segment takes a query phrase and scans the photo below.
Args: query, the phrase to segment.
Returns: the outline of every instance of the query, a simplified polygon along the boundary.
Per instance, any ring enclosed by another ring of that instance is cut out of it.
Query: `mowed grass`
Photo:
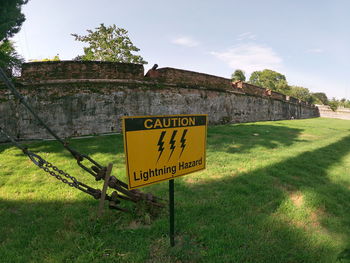
[[[170,249],[168,235],[168,212],[166,208],[155,216],[142,206],[123,202],[123,206],[133,210],[131,214],[106,209],[102,218],[96,219],[98,201],[87,195],[61,183],[38,168],[17,149],[9,145],[0,145],[0,262],[328,262],[336,262],[338,254],[350,247],[350,121],[318,118],[314,119],[251,123],[217,126],[208,128],[207,153],[207,170],[175,179],[175,200],[176,246]],[[122,135],[112,135],[70,141],[73,147],[106,165],[111,161],[114,165],[113,174],[126,182]],[[82,181],[97,188],[102,188],[102,182],[97,182],[88,174],[81,170],[57,142],[36,142],[28,144],[30,149]],[[169,183],[163,182],[141,189],[167,199]]]

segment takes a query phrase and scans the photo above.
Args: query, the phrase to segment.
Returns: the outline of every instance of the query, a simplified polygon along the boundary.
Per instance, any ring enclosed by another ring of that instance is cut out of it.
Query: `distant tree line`
[[[340,107],[350,108],[350,100],[348,100],[344,98],[343,98],[339,100],[338,100],[334,98],[331,98],[333,99],[329,101],[326,105],[330,106],[330,108],[334,111],[338,109]]]
[[[300,99],[300,100],[314,104],[319,104],[328,105],[334,110],[341,106],[350,108],[350,100],[346,100],[345,98],[338,100],[334,98],[329,100],[325,93],[319,92],[311,93],[309,89],[304,87],[298,86],[289,85],[285,76],[278,72],[268,69],[265,69],[261,71],[254,71],[251,75],[249,79],[248,83],[278,92],[293,97]],[[236,69],[231,76],[232,81],[245,81],[246,77],[244,71],[240,69]]]

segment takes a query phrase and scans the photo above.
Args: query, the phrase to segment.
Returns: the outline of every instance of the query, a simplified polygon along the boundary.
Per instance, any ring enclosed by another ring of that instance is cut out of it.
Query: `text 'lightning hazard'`
[[[157,147],[158,145],[159,156],[158,154],[157,163],[165,150],[164,143],[165,145],[165,141],[166,131],[162,131],[158,140]],[[169,142],[169,146],[170,152],[169,156],[168,161],[170,160],[176,148],[176,136],[178,132],[178,130],[174,130],[171,135]],[[180,158],[184,151],[184,150],[186,147],[186,136],[188,129],[184,129],[180,139],[181,145],[180,144],[181,150],[181,152],[179,156]]]

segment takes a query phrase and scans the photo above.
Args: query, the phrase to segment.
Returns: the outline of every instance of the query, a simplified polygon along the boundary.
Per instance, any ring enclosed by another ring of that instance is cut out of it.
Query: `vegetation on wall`
[[[36,59],[30,60],[30,62],[41,62],[56,61],[60,61],[59,54],[58,54],[52,58]]]

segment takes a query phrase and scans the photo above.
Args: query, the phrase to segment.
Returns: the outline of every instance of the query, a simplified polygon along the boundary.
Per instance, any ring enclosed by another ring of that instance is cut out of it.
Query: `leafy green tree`
[[[14,74],[15,75],[19,73],[21,66],[24,61],[24,60],[16,51],[13,42],[8,40],[3,40],[5,41],[0,41],[0,67],[4,69],[10,74]]]
[[[251,74],[249,81],[249,83],[269,89],[275,91],[283,93],[287,93],[289,91],[289,87],[285,76],[282,74],[272,70],[266,69],[262,70],[264,71],[256,71]]]
[[[332,107],[336,109],[340,107],[342,107],[349,108],[350,106],[350,100],[346,100],[346,98],[341,98],[343,99],[338,100],[334,98],[332,98],[332,100],[328,102],[328,104],[332,109]]]
[[[91,30],[87,30],[88,34],[84,36],[81,36],[76,34],[72,34],[75,38],[75,40],[83,42],[88,43],[88,47],[84,47],[84,55],[74,58],[77,60],[95,60],[100,61],[123,62],[127,63],[148,64],[140,55],[135,55],[131,52],[137,52],[140,50],[135,46],[134,46],[127,34],[129,32],[122,28],[118,28],[114,24],[107,27],[102,23],[95,31]]]
[[[312,96],[317,98],[322,104],[327,105],[329,101],[327,95],[325,93],[321,92],[316,92],[318,93],[312,93]]]
[[[309,89],[299,86],[289,86],[289,90],[290,89],[287,95],[289,95],[291,96],[299,99],[305,101],[312,103],[314,99],[313,99],[309,90]]]
[[[242,70],[239,69],[235,70],[233,74],[231,76],[231,80],[234,81],[245,81],[246,79],[245,72]]]
[[[7,39],[11,37],[20,30],[22,24],[25,20],[25,16],[21,12],[21,7],[29,1],[27,0],[0,0],[0,40],[2,40]]]
[[[341,98],[340,105],[346,108],[350,108],[350,100],[346,100],[344,97],[342,100]]]
[[[337,110],[339,106],[339,102],[334,98],[331,98],[333,99],[328,102],[329,107],[333,110],[331,111],[335,111]]]

